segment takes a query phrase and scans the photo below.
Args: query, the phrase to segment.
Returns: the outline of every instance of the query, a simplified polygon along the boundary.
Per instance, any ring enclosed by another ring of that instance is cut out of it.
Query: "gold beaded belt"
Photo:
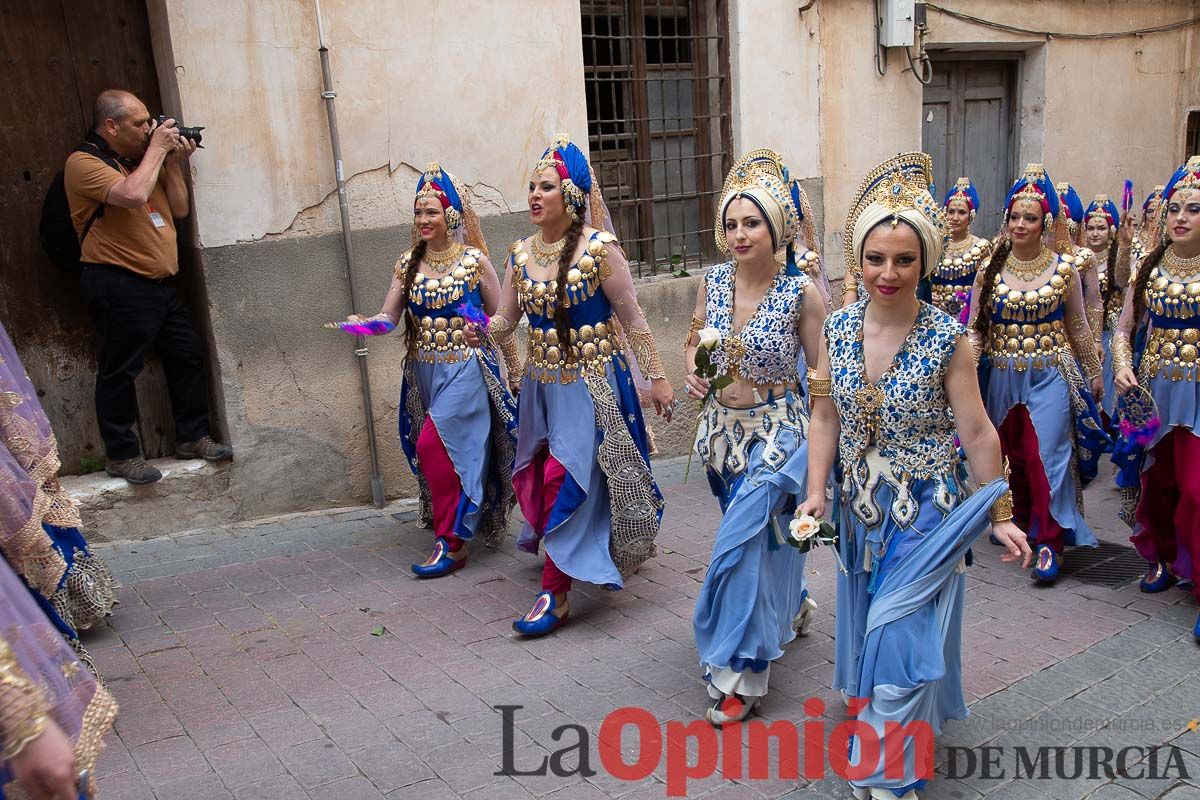
[[[471,350],[464,337],[464,320],[460,317],[425,317],[418,318],[420,327],[415,346],[415,355],[421,361],[427,363],[452,363],[462,360]]]
[[[531,327],[529,343],[528,374],[540,383],[572,383],[577,380],[586,372],[603,371],[615,353],[620,351],[620,346],[615,334],[612,320],[591,325],[585,325],[571,331],[570,349],[561,347],[556,329],[544,330]]]
[[[1162,376],[1174,381],[1194,378],[1194,372],[1200,352],[1198,345],[1200,341],[1200,329],[1195,328],[1177,329],[1152,327],[1147,340],[1145,357],[1146,363],[1144,370],[1145,376],[1150,378]]]
[[[1055,365],[1059,353],[1070,349],[1062,320],[1052,322],[1013,324],[996,323],[992,326],[988,353],[992,360],[992,367],[1003,369],[1011,368],[1021,372],[1032,367],[1040,369]]]

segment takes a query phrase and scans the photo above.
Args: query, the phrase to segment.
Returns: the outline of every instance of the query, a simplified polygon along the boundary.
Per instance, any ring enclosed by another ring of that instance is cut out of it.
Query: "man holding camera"
[[[85,143],[68,157],[63,177],[72,220],[81,240],[81,293],[90,310],[101,341],[95,395],[98,423],[106,451],[106,472],[138,485],[159,480],[162,473],[144,460],[134,426],[138,409],[134,382],[143,367],[145,355],[153,346],[162,358],[174,415],[178,458],[231,459],[232,449],[211,439],[208,426],[208,392],[200,340],[172,284],[178,268],[175,221],[189,214],[189,198],[182,170],[197,143],[181,137],[174,119],[153,122],[144,104],[131,93],[111,89],[99,94],[94,107],[94,126]]]

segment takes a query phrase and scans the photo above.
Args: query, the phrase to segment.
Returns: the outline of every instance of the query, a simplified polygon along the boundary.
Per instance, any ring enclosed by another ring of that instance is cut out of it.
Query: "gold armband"
[[[1090,327],[1094,343],[1098,345],[1101,343],[1102,339],[1104,325],[1103,314],[1103,308],[1091,307],[1087,309],[1087,320]]]
[[[702,330],[705,326],[705,320],[701,319],[693,314],[689,328],[689,332],[685,337],[683,348],[684,352],[691,345],[692,335]]]
[[[1129,285],[1132,275],[1132,246],[1127,246],[1118,245],[1118,252],[1116,262],[1114,266],[1112,278],[1118,287],[1125,287]]]
[[[38,686],[25,674],[7,642],[0,638],[0,739],[3,745],[0,755],[0,761],[9,761],[20,753],[29,742],[35,739],[44,731],[47,719],[47,706],[45,698]]]
[[[1112,358],[1114,374],[1122,369],[1133,369],[1133,357],[1129,337],[1119,330],[1114,333],[1110,344],[1112,352]]]
[[[1013,496],[1011,490],[1006,490],[993,504],[989,511],[989,517],[992,523],[1005,522],[1013,519]]]
[[[629,345],[644,377],[648,380],[666,379],[666,375],[651,332],[648,328],[644,329],[630,328],[626,333]]]
[[[494,316],[491,320],[489,335],[496,347],[503,356],[510,381],[518,379],[523,372],[516,343],[513,334],[513,326],[507,319],[501,316]]]
[[[832,378],[821,379],[816,377],[816,371],[810,368],[807,373],[807,378],[810,396],[815,397],[830,397],[832,392]]]
[[[1091,337],[1084,334],[1088,322],[1078,315],[1074,315],[1069,318],[1068,327],[1073,346],[1085,376],[1089,382],[1102,374],[1102,365]]]

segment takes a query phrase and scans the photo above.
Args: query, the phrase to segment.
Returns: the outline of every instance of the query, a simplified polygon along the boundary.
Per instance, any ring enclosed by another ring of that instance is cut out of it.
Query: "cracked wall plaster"
[[[324,0],[322,7],[330,54],[352,225],[361,230],[408,224],[417,173],[435,159],[468,185],[480,216],[524,210],[526,174],[552,136],[561,130],[584,142],[587,133],[579,8],[573,0],[460,0],[425,4],[381,3],[376,0]],[[312,0],[215,0],[211,3],[165,0],[180,108],[187,123],[206,125],[205,148],[192,157],[197,245],[206,248],[264,239],[319,235],[340,230],[333,166],[317,48],[318,36]]]

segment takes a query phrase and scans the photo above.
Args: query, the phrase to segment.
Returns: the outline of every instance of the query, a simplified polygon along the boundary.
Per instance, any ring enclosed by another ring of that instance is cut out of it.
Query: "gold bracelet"
[[[809,369],[807,375],[810,396],[815,397],[830,397],[832,392],[832,378],[827,378],[823,379],[817,378],[815,370]]]
[[[685,337],[683,348],[684,352],[691,345],[692,335],[702,330],[705,326],[705,320],[701,319],[693,314],[690,325],[688,334]]]
[[[666,379],[664,368],[656,348],[653,336],[649,329],[629,328],[626,333],[630,348],[644,377],[648,380]]]
[[[1013,495],[1011,489],[1004,492],[993,504],[989,511],[989,517],[992,523],[1002,522],[1012,520],[1014,516],[1013,511]]]
[[[1129,338],[1122,331],[1116,330],[1112,338],[1110,345],[1112,352],[1113,369],[1114,374],[1122,369],[1133,369],[1133,358]]]
[[[491,318],[489,336],[504,358],[507,372],[510,380],[515,380],[521,376],[523,372],[514,335],[514,327],[504,316],[496,315]]]

